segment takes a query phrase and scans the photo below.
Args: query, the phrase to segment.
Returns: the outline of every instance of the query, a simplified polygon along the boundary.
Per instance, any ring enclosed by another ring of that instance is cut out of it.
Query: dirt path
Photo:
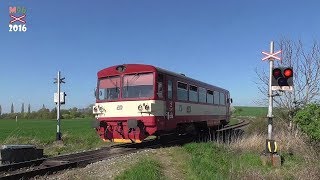
[[[173,180],[177,180],[186,179],[186,166],[184,163],[183,159],[186,158],[185,155],[186,154],[180,154],[176,153],[179,152],[176,150],[180,147],[171,147],[169,148],[159,149],[154,152],[155,157],[160,163],[162,167],[163,173],[167,180],[168,179]]]

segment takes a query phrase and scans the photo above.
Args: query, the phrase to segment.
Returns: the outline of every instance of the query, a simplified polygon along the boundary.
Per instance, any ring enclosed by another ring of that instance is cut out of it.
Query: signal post
[[[62,136],[61,131],[60,112],[60,108],[61,104],[65,104],[65,98],[66,94],[63,92],[61,92],[61,83],[66,83],[64,82],[65,78],[61,78],[60,71],[58,71],[57,78],[54,78],[55,81],[53,82],[57,84],[57,93],[54,93],[54,102],[56,103],[57,107],[57,126],[56,141],[61,141]]]
[[[266,140],[266,150],[264,154],[261,157],[263,164],[271,164],[274,166],[281,166],[281,159],[279,155],[277,153],[277,145],[275,141],[274,142],[272,134],[273,126],[273,112],[272,114],[273,106],[273,91],[272,87],[273,73],[274,61],[275,59],[280,60],[282,59],[276,55],[281,54],[281,50],[274,53],[274,43],[275,42],[271,41],[270,46],[270,52],[263,52],[261,53],[267,56],[261,59],[264,61],[265,60],[269,60],[269,81],[268,96],[269,102],[267,118],[268,118],[268,137]]]

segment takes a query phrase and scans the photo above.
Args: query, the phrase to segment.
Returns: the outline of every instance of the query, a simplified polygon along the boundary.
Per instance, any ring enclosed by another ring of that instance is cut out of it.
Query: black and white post
[[[270,52],[262,52],[262,54],[267,55],[261,60],[269,60],[269,77],[268,92],[268,96],[269,102],[267,118],[268,118],[268,140],[272,140],[273,136],[272,137],[273,121],[273,111],[272,113],[273,107],[273,91],[272,82],[273,74],[274,60],[281,60],[281,58],[277,56],[277,55],[281,53],[281,50],[276,52],[274,52],[274,43],[275,42],[271,41],[270,46]]]
[[[279,155],[277,153],[277,144],[273,138],[273,98],[275,95],[273,94],[273,90],[277,90],[275,88],[275,84],[273,80],[274,78],[274,60],[280,60],[281,62],[281,57],[278,57],[282,51],[280,50],[276,52],[274,52],[274,43],[275,42],[271,41],[270,46],[270,52],[261,52],[266,56],[261,60],[269,60],[269,77],[268,92],[268,96],[269,102],[267,118],[268,118],[268,136],[266,140],[266,153],[261,155],[261,158],[263,162],[263,164],[266,164],[270,163],[274,166],[278,166],[277,167],[281,166],[281,159]]]
[[[59,141],[60,141],[62,136],[61,131],[60,124],[61,126],[60,119],[60,110],[61,102],[64,103],[64,93],[62,93],[63,98],[62,96],[61,98],[61,83],[65,83],[64,80],[66,78],[61,78],[61,75],[59,70],[58,73],[57,78],[55,78],[55,82],[53,83],[57,83],[57,93],[54,94],[54,100],[57,105],[57,127],[56,140]]]
[[[272,72],[274,64],[274,58],[270,57],[269,60],[269,88],[268,95],[269,99],[268,114],[267,113],[268,121],[268,139],[271,140],[272,140],[273,136],[272,138],[273,119],[273,111],[272,113],[273,107],[273,99],[272,82]],[[270,54],[273,54],[274,52],[274,43],[275,42],[271,41],[270,46]]]

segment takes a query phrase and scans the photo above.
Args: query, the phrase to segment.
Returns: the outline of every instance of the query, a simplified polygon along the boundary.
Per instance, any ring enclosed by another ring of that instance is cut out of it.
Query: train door
[[[166,125],[167,127],[171,127],[174,123],[173,118],[174,120],[175,112],[175,106],[173,96],[173,78],[169,76],[166,76],[166,94]],[[173,123],[170,123],[171,122]]]

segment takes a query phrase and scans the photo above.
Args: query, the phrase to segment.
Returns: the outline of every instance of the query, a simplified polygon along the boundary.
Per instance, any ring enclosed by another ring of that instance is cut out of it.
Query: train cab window
[[[188,99],[188,85],[186,83],[178,82],[177,85],[178,86],[177,89],[177,99],[180,100],[187,101]]]
[[[137,74],[139,73],[136,74],[124,75],[123,80],[123,86],[122,97],[125,98],[149,98],[153,97],[154,92],[153,77],[153,73],[149,73]]]
[[[158,98],[162,99],[163,97],[163,75],[162,74],[158,74],[157,83],[157,94]]]
[[[212,104],[213,104],[213,91],[209,90],[207,90],[207,103]]]
[[[214,91],[214,104],[219,105],[220,104],[220,100],[219,93],[218,91]]]
[[[108,77],[100,79],[99,78],[98,87],[98,93],[99,91],[98,97],[97,95],[98,100],[115,100],[119,98],[120,92],[120,77],[118,76],[114,76],[112,77]]]
[[[170,101],[172,99],[173,91],[172,81],[170,80],[168,80],[168,86],[167,93],[167,97]]]
[[[221,92],[220,93],[220,105],[225,105],[225,94]]]
[[[198,102],[198,88],[196,86],[190,85],[189,88],[189,101],[196,102]]]
[[[206,103],[206,89],[201,87],[199,87],[199,102],[204,103]]]

